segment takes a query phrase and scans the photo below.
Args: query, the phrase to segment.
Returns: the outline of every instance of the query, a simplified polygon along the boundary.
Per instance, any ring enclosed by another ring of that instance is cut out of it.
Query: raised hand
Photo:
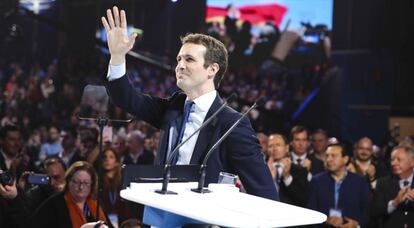
[[[118,7],[114,6],[112,10],[110,9],[106,10],[107,16],[101,18],[103,26],[104,26],[107,34],[107,40],[108,46],[111,56],[110,65],[119,65],[125,62],[125,56],[127,52],[131,50],[135,42],[137,34],[133,33],[130,37],[128,37],[127,30],[127,25],[126,14],[124,10],[119,11]]]

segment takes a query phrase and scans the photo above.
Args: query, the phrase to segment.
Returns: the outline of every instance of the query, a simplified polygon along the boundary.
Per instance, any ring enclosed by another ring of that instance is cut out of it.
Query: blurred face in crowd
[[[105,151],[103,158],[103,168],[105,171],[109,171],[113,170],[118,167],[120,166],[119,161],[118,161],[114,151],[111,149],[109,149]]]
[[[285,142],[281,136],[279,135],[271,135],[268,140],[268,146],[267,144],[269,159],[273,159],[275,161],[279,161],[288,155],[289,147],[289,145],[285,143]]]
[[[74,147],[76,142],[76,138],[71,134],[67,132],[63,131],[61,131],[62,145],[62,146],[65,150],[70,149]]]
[[[46,174],[50,177],[50,185],[56,190],[62,189],[63,186],[65,181],[65,176],[64,178],[65,172],[64,168],[61,163],[57,162],[47,166],[46,170]]]
[[[92,179],[88,172],[84,170],[80,170],[76,172],[75,172],[73,176],[69,182],[69,191],[76,202],[84,202],[90,194],[91,193],[92,185]]]
[[[308,144],[308,136],[306,131],[302,131],[304,132],[299,132],[294,134],[293,137],[291,144],[294,153],[300,156],[306,153],[307,148]]]
[[[264,153],[267,151],[268,138],[265,134],[261,133],[260,133],[256,135],[258,136],[257,137],[261,146],[263,154]]]
[[[126,149],[127,148],[125,140],[119,136],[117,136],[113,138],[113,140],[112,145],[116,152],[121,156],[124,154],[122,154]]]
[[[330,172],[335,174],[344,171],[346,167],[347,161],[348,163],[349,157],[347,156],[343,156],[342,153],[342,148],[338,146],[332,146],[328,148],[326,152],[326,169]]]
[[[206,92],[211,91],[212,87],[214,90],[214,82],[213,80],[215,75],[218,70],[218,64],[213,64],[207,67],[204,66],[205,62],[204,56],[207,49],[203,45],[190,43],[186,43],[182,45],[182,46],[177,56],[176,76],[177,82],[177,86],[185,92],[187,93],[190,92],[192,93],[197,92]],[[213,65],[217,67],[216,71],[213,66]],[[198,95],[202,95],[202,93]]]
[[[391,155],[391,163],[392,173],[397,176],[404,179],[410,176],[413,171],[414,165],[414,160],[413,156],[406,152],[406,149],[402,148],[398,148],[393,151]]]
[[[358,160],[363,161],[367,161],[371,159],[372,158],[373,150],[373,146],[371,140],[368,139],[368,138],[364,138],[360,140],[359,139],[356,150],[356,156]]]
[[[18,131],[8,131],[6,134],[5,138],[1,140],[1,142],[2,148],[5,154],[11,157],[12,157],[16,156],[19,152],[21,148],[21,139],[20,132]]]
[[[133,134],[129,134],[127,138],[127,145],[130,153],[137,153],[141,152],[141,151],[143,144],[143,139],[142,139],[138,136],[132,133]]]
[[[49,136],[51,140],[51,141],[55,142],[55,141],[59,140],[60,136],[60,135],[57,128],[53,127],[52,126],[49,130]]]
[[[313,150],[317,153],[321,153],[325,152],[326,149],[328,145],[328,141],[327,136],[321,133],[314,133],[312,136],[312,146]]]

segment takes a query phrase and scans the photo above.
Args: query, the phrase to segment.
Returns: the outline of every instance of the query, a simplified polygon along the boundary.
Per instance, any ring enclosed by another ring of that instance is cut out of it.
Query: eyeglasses
[[[70,183],[75,186],[77,187],[81,187],[90,188],[92,183],[88,182],[84,182],[76,180],[71,180],[71,182]]]

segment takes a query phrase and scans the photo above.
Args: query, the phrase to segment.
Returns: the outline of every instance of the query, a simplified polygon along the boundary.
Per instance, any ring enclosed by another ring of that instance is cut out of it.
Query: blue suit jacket
[[[342,183],[340,190],[338,202],[338,208],[342,210],[342,216],[351,218],[358,221],[360,225],[364,225],[368,219],[369,193],[369,186],[364,178],[349,171]],[[335,207],[334,199],[335,185],[335,181],[329,172],[322,172],[313,177],[310,183],[310,195],[308,203],[308,208],[319,211],[329,216],[329,210]]]
[[[270,172],[265,163],[261,154],[261,148],[259,143],[248,119],[244,118],[239,125],[216,150],[209,159],[207,165],[206,184],[217,182],[220,171],[224,171],[237,174],[240,178],[245,189],[250,194],[271,199],[277,199],[277,195],[275,187],[273,184]],[[144,121],[147,122],[160,130],[160,143],[158,152],[155,163],[160,165],[165,163],[168,146],[169,128],[178,126],[182,117],[184,103],[186,99],[186,95],[181,92],[174,93],[172,96],[166,99],[143,94],[136,91],[130,84],[126,76],[109,82],[108,81],[107,88],[115,104]],[[214,144],[231,126],[241,115],[229,107],[226,107],[210,124],[200,131],[190,162],[190,164],[201,164],[207,152]],[[220,107],[223,102],[218,95],[207,113],[206,120]]]

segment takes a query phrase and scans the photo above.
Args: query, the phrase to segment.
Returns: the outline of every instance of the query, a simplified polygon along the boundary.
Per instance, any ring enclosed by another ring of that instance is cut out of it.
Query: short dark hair
[[[7,136],[8,132],[16,131],[20,131],[20,130],[17,126],[13,125],[6,125],[2,127],[1,126],[0,133],[0,139],[5,139]]]
[[[45,170],[50,166],[54,164],[61,164],[64,170],[66,170],[66,166],[62,159],[59,157],[53,156],[48,158],[44,161],[43,166],[44,170]]]
[[[331,147],[339,147],[341,149],[341,153],[342,157],[348,156],[349,158],[349,154],[348,154],[346,145],[341,143],[331,143],[333,144],[329,144],[327,147],[327,149]]]
[[[316,130],[312,132],[312,135],[317,134],[321,134],[325,136],[327,139],[328,137],[328,136],[327,132],[323,129],[319,128],[320,129],[316,129]]]
[[[137,227],[135,226],[141,227],[142,225],[142,223],[137,219],[128,219],[121,223],[120,228],[128,228]]]
[[[204,66],[206,68],[212,64],[216,62],[219,66],[219,70],[214,78],[214,85],[217,90],[223,77],[227,69],[228,63],[228,54],[227,50],[225,46],[222,42],[211,36],[203,34],[196,33],[192,33],[180,38],[182,45],[189,43],[202,45],[206,48],[206,52],[204,57],[205,61]]]
[[[290,132],[290,140],[293,140],[294,135],[302,132],[306,132],[308,138],[309,136],[309,132],[307,128],[303,126],[299,125],[297,125],[293,127]]]

